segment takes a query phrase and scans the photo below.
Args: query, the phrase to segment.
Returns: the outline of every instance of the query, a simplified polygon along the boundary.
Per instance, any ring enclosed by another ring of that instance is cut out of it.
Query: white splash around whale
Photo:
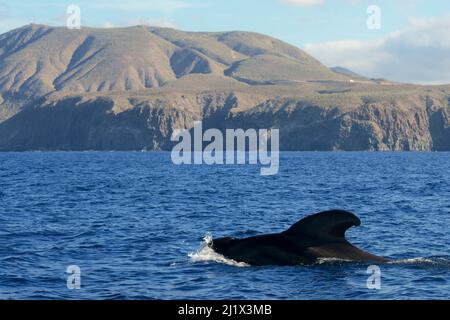
[[[224,264],[236,267],[247,267],[251,266],[243,262],[239,262],[229,259],[222,255],[214,251],[210,246],[213,240],[212,235],[208,234],[204,237],[199,249],[195,252],[189,253],[188,255],[192,262],[196,263],[201,262],[212,262]]]

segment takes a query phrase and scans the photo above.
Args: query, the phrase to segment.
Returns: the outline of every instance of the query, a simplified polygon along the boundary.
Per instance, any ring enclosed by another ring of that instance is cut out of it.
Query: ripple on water
[[[173,166],[170,159],[170,153],[110,152],[57,153],[0,153],[0,298],[33,299],[225,299],[450,299],[449,231],[450,153],[281,153],[280,175],[262,178],[256,166]],[[200,239],[209,231],[217,237],[228,236],[244,237],[282,231],[308,214],[336,208],[354,211],[362,219],[362,227],[349,229],[348,237],[355,244],[378,255],[394,259],[390,264],[380,265],[382,273],[382,287],[379,291],[367,290],[367,265],[327,260],[315,266],[284,267],[252,267],[232,261],[216,253],[207,245],[212,237],[208,237],[199,245]],[[77,264],[81,269],[82,289],[76,292],[66,289],[66,267]]]

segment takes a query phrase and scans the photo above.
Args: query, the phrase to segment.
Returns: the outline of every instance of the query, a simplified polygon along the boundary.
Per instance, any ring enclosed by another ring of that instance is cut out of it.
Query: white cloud
[[[350,5],[354,6],[359,5],[364,5],[364,2],[367,6],[372,5],[377,5],[377,1],[357,0],[278,0],[278,1],[287,5],[298,6],[314,6],[331,4],[334,2],[340,2],[341,5]],[[417,0],[392,0],[399,3],[404,9],[417,10]]]
[[[324,3],[326,1],[324,0],[279,0],[282,2],[289,5],[306,6],[311,6],[320,5]],[[360,0],[346,0],[343,2],[347,2],[349,4],[355,5],[360,3],[362,1]]]
[[[168,19],[162,18],[151,18],[147,20],[147,24],[150,26],[166,28],[174,28],[174,29],[178,28],[176,23],[173,21]]]
[[[343,66],[363,75],[380,78],[384,78],[396,81],[420,83],[450,83],[450,16],[429,18],[413,18],[406,29],[391,33],[382,39],[366,41],[340,41],[320,43],[309,43],[305,45],[305,50],[329,66]]]
[[[161,11],[168,12],[177,10],[182,9],[204,6],[203,4],[198,3],[194,3],[184,0],[152,0],[148,1],[136,0],[96,0],[95,2],[91,0],[79,0],[83,8],[84,7],[97,7],[103,9],[108,9],[124,11],[135,11],[144,10]]]
[[[101,25],[102,28],[116,28],[120,26],[116,24],[109,21],[106,22]]]
[[[323,3],[323,1],[321,0],[283,0],[281,1],[287,4],[294,5],[306,6],[315,5],[319,5]]]
[[[143,19],[145,18],[137,19],[130,19],[115,23],[109,21],[103,24],[102,27],[107,28],[113,28],[133,26],[142,25],[157,27],[168,28],[172,28],[176,29],[177,28],[177,24],[173,21],[165,18],[153,17],[151,18]]]

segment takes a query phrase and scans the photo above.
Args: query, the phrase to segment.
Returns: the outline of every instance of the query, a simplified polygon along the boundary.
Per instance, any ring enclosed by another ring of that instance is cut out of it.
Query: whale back
[[[355,261],[365,261],[386,262],[387,260],[364,251],[350,244],[345,237],[345,233],[350,227],[359,226],[361,222],[358,217],[351,213],[345,211],[333,210],[312,215],[301,220],[282,233],[261,235],[243,239],[228,238],[214,239],[210,246],[217,252],[235,261],[247,263],[251,265],[294,265],[315,263],[320,258],[334,258]]]

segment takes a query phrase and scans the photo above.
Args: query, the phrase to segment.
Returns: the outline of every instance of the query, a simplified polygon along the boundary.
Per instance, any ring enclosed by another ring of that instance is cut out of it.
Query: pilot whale
[[[229,237],[217,239],[213,239],[209,246],[216,252],[237,262],[242,262],[254,266],[265,266],[269,265],[288,266],[306,264],[313,264],[324,258],[332,258],[352,261],[381,263],[388,262],[388,259],[371,254],[356,247],[346,240],[345,233],[350,227],[362,225],[360,219],[353,213],[337,210],[318,213],[307,217],[292,225],[287,231],[275,234],[260,235],[243,239]]]

